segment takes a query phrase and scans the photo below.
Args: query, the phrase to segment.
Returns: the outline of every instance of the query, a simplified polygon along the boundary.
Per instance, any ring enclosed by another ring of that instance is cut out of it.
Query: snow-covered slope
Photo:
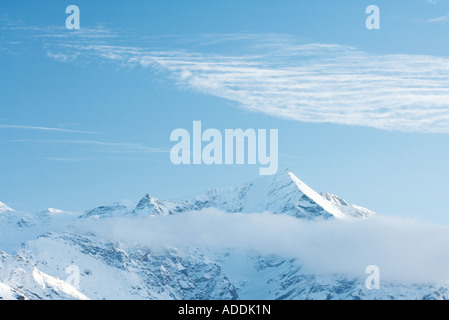
[[[25,300],[25,297],[21,295],[9,286],[5,284],[1,283],[0,284],[0,300]]]
[[[300,300],[382,299],[386,300],[403,299],[449,299],[449,286],[424,283],[406,284],[383,282],[380,290],[368,290],[365,286],[365,277],[350,277],[339,274],[315,274],[305,271],[297,260],[274,256],[268,256],[237,249],[203,251],[191,247],[177,248],[171,247],[155,250],[145,247],[131,247],[118,243],[102,241],[91,235],[83,236],[72,234],[51,234],[28,243],[19,251],[20,255],[33,262],[39,268],[46,272],[60,277],[65,275],[64,270],[69,263],[77,265],[81,272],[80,286],[82,291],[92,299],[168,299],[199,299],[248,300],[255,299]]]
[[[0,211],[0,228],[4,229],[7,228],[22,229],[20,230],[28,229],[36,227],[43,227],[47,228],[49,224],[65,222],[67,220],[72,220],[78,216],[74,213],[72,213],[56,209],[50,208],[46,210],[35,213],[20,212],[12,209],[5,206],[7,209]]]
[[[322,197],[330,202],[343,213],[348,217],[359,218],[367,218],[371,216],[375,216],[376,214],[375,212],[365,208],[356,205],[352,205],[347,202],[343,199],[335,195],[330,193],[325,193],[327,194],[321,194]]]
[[[47,299],[70,300],[86,300],[87,297],[67,283],[63,281],[48,275],[40,271],[31,263],[19,256],[10,256],[3,252],[0,252],[0,299],[9,300]]]
[[[449,286],[445,285],[440,286],[426,283],[403,284],[384,282],[379,290],[368,290],[365,285],[365,277],[350,277],[337,274],[315,274],[305,271],[296,260],[275,256],[266,256],[232,250],[217,258],[231,281],[238,284],[239,298],[245,300],[259,299],[292,300],[373,300],[401,300],[405,299],[414,300],[449,300]]]
[[[365,286],[365,275],[351,276],[341,274],[313,273],[304,269],[301,259],[263,253],[243,248],[201,247],[186,244],[182,246],[152,245],[145,241],[122,242],[106,237],[102,230],[111,228],[121,231],[126,221],[143,222],[168,221],[181,215],[209,208],[217,208],[234,218],[246,214],[266,212],[270,214],[291,216],[277,218],[296,220],[290,217],[307,220],[306,225],[327,223],[333,219],[342,219],[341,223],[352,223],[345,220],[366,219],[376,214],[371,211],[351,204],[332,194],[318,194],[295,176],[292,172],[286,171],[275,177],[265,177],[236,186],[210,189],[192,199],[177,201],[160,200],[148,195],[135,203],[117,203],[92,209],[79,216],[51,208],[34,214],[17,212],[4,205],[0,204],[0,250],[8,250],[8,254],[0,253],[0,299],[120,299],[449,299],[449,286],[443,284],[419,283],[393,283],[383,282],[380,290],[369,291]],[[68,277],[67,269],[74,265],[79,271],[80,288],[76,289],[63,280]],[[94,222],[100,228],[94,229],[89,228]]]
[[[197,249],[191,248],[181,251],[174,248],[168,248],[161,250],[154,250],[144,247],[127,247],[119,243],[104,241],[92,235],[80,235],[69,233],[47,234],[25,244],[19,251],[19,255],[30,261],[39,268],[50,274],[60,277],[66,276],[65,271],[69,265],[76,265],[80,270],[80,288],[92,299],[162,299],[166,300],[177,299],[238,299],[237,290],[222,271],[220,265],[210,259]]]
[[[306,219],[311,220],[319,218],[323,219],[336,218],[345,218],[344,214],[331,203],[325,199],[299,179],[291,172],[287,170],[283,173],[274,177],[263,177],[248,183],[233,187],[212,189],[207,191],[203,194],[197,196],[196,199],[201,207],[215,207],[228,212],[246,212],[246,213],[267,211],[276,214],[284,214]]]
[[[0,214],[6,214],[10,212],[13,212],[14,210],[10,208],[6,205],[4,203],[0,202]]]
[[[83,218],[106,218],[119,216],[123,216],[129,213],[134,208],[132,204],[116,202],[117,203],[111,204],[113,205],[101,206],[87,211],[80,217]]]
[[[137,205],[133,206],[118,203],[108,206],[103,206],[90,210],[83,214],[82,219],[91,217],[102,218],[122,216],[134,216],[139,217],[159,215],[170,215],[207,208],[215,208],[232,213],[270,212],[274,214],[283,214],[309,220],[337,218],[344,219],[350,216],[347,211],[340,210],[338,206],[324,198],[299,179],[288,170],[274,177],[263,177],[250,182],[235,186],[210,189],[191,200],[173,201],[157,199],[148,194],[139,201]]]
[[[10,209],[0,214],[0,249],[9,252],[15,252],[22,243],[35,238],[49,230],[62,230],[68,226],[72,222],[78,218],[78,214],[50,208],[49,209],[35,213],[20,212],[15,210]]]

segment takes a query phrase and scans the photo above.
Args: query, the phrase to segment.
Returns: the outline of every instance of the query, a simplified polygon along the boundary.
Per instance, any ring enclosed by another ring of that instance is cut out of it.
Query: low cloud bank
[[[78,225],[86,232],[92,232],[105,239],[118,241],[131,246],[137,245],[155,248],[163,246],[172,246],[176,247],[193,246],[201,249],[224,250],[228,248],[235,248],[254,251],[269,255],[273,254],[289,258],[296,258],[306,271],[317,273],[340,273],[353,276],[366,276],[365,268],[370,265],[377,265],[380,269],[382,279],[388,281],[425,282],[429,281],[443,283],[449,281],[449,227],[434,225],[400,218],[378,217],[357,221],[305,221],[284,215],[275,215],[267,213],[255,214],[228,214],[215,209],[208,209],[198,212],[194,212],[172,216],[159,216],[146,219],[114,218],[96,221],[90,221],[88,225]]]

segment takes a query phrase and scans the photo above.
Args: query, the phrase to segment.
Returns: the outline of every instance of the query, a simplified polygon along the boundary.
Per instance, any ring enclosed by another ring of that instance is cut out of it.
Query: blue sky
[[[174,144],[169,141],[171,131],[177,128],[191,129],[192,121],[201,120],[204,128],[244,128],[279,129],[280,171],[289,168],[302,180],[318,191],[335,193],[352,202],[387,215],[400,215],[449,224],[449,210],[446,204],[449,174],[449,1],[259,1],[133,1],[131,5],[121,1],[21,1],[3,0],[0,4],[0,182],[0,200],[18,210],[34,211],[50,207],[78,211],[124,199],[136,200],[146,193],[162,198],[180,198],[193,195],[210,187],[245,182],[258,176],[259,166],[173,166],[166,151]],[[77,4],[81,12],[81,31],[65,30],[66,6]],[[381,9],[381,30],[367,30],[365,8],[373,3]]]

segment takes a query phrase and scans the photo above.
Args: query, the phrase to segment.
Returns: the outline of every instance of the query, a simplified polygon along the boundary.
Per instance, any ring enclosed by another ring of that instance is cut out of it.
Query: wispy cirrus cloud
[[[4,34],[8,33],[12,34],[16,37],[27,38],[47,38],[70,39],[78,40],[81,39],[101,39],[118,37],[112,31],[102,26],[89,27],[85,27],[75,30],[67,30],[65,26],[59,25],[51,25],[45,26],[35,25],[31,25],[19,20],[15,21],[12,21],[0,18],[0,30],[2,30]]]
[[[248,110],[302,122],[325,123],[372,127],[385,130],[449,133],[449,59],[444,57],[400,54],[371,54],[348,46],[314,43],[304,43],[280,36],[272,36],[246,39],[239,38],[233,41],[245,42],[238,54],[225,54],[193,52],[182,50],[153,51],[145,48],[105,45],[91,45],[72,47],[81,51],[83,59],[104,59],[123,66],[139,66],[163,72],[180,86],[235,102],[240,106]],[[221,37],[215,36],[214,41],[219,42]],[[226,41],[232,41],[227,34]]]
[[[14,143],[38,143],[53,144],[72,145],[76,145],[93,146],[97,152],[106,153],[123,153],[127,154],[134,153],[146,154],[157,153],[166,153],[170,152],[170,148],[156,147],[150,147],[140,143],[112,142],[105,141],[87,140],[36,140],[23,139],[19,140],[10,140],[7,142]],[[72,157],[68,159],[77,159]]]
[[[449,133],[449,58],[426,55],[396,54],[373,54],[350,46],[309,42],[286,35],[272,34],[245,34],[203,35],[185,38],[173,36],[166,42],[168,46],[161,48],[160,42],[145,36],[122,37],[115,33],[113,37],[88,37],[84,35],[69,41],[64,37],[53,36],[54,40],[45,44],[48,57],[64,62],[81,61],[94,62],[111,62],[121,67],[140,67],[149,69],[161,76],[170,79],[178,86],[228,100],[247,110],[301,122],[324,123],[369,127],[386,130],[433,133]],[[126,45],[126,39],[131,38],[133,45]]]
[[[154,147],[150,147],[140,143],[129,143],[109,142],[90,140],[51,140],[49,141],[54,143],[75,144],[80,144],[98,146],[109,148],[109,152],[144,153],[166,153],[170,152],[170,148]]]
[[[46,157],[41,159],[45,160],[58,162],[62,162],[73,163],[91,161],[108,161],[113,160],[134,161],[147,161],[158,162],[158,161],[162,162],[161,160],[151,159],[146,158],[142,157]]]
[[[66,163],[74,163],[98,161],[140,161],[165,162],[157,156],[171,152],[169,148],[157,147],[151,147],[141,143],[114,142],[108,141],[84,140],[26,139],[17,139],[15,140],[6,140],[1,142],[17,144],[46,145],[49,155],[38,158],[44,160]]]
[[[85,44],[91,42],[97,44],[118,37],[112,31],[102,26],[88,27],[84,27],[78,30],[67,30],[65,26],[57,25],[44,26],[34,25],[30,25],[22,21],[13,21],[0,17],[0,51],[11,54],[21,53],[36,54],[36,44],[40,45],[45,52],[47,48],[52,46],[56,43],[66,43],[75,44],[81,42]],[[69,56],[65,58],[61,55],[55,55],[53,58],[59,59],[65,62],[70,61]]]
[[[85,131],[68,129],[51,127],[34,126],[22,125],[10,124],[6,125],[4,124],[0,124],[0,129],[7,129],[28,130],[40,131],[59,132],[71,133],[88,134],[101,134],[101,133],[89,131]]]
[[[430,23],[435,23],[449,21],[449,14],[446,15],[430,19],[426,22]]]

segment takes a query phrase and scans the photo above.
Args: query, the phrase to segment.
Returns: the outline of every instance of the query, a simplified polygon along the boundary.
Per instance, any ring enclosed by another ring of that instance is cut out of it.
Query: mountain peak
[[[39,213],[42,214],[52,215],[61,214],[65,212],[62,210],[57,209],[53,208],[48,208],[48,209],[41,212]]]
[[[48,208],[47,211],[52,214],[62,213],[65,211],[57,209],[53,208]]]
[[[130,214],[134,216],[142,216],[165,215],[170,215],[178,213],[197,209],[190,201],[174,201],[162,200],[152,197],[149,193],[141,199],[135,208]]]
[[[296,186],[302,193],[313,201],[319,206],[323,208],[324,210],[328,212],[336,218],[346,218],[345,214],[341,212],[338,208],[328,201],[302,181],[292,172],[289,169],[288,174],[289,176]]]
[[[147,209],[150,207],[153,207],[155,202],[158,200],[154,198],[149,194],[146,194],[138,203],[134,211],[139,211]]]
[[[0,203],[0,213],[13,212],[15,211],[3,203],[1,201]]]
[[[163,215],[170,215],[207,208],[214,208],[231,213],[253,213],[270,212],[274,214],[282,214],[309,220],[320,219],[344,219],[359,216],[364,217],[372,214],[366,209],[349,205],[345,201],[335,196],[320,195],[297,177],[291,170],[287,169],[277,175],[260,177],[250,182],[227,187],[212,188],[198,195],[194,199],[174,201],[157,199],[147,194],[136,204],[131,205],[115,204],[111,206],[102,206],[86,212],[82,217],[94,217],[103,218],[115,216],[138,216],[143,217]],[[336,202],[337,198],[341,200]]]
[[[215,207],[228,212],[262,212],[267,211],[276,214],[284,214],[306,219],[311,220],[319,218],[327,219],[332,218],[345,218],[346,216],[338,209],[299,179],[288,169],[283,172],[275,176],[265,177],[261,177],[250,182],[231,187],[226,187],[211,189],[195,198],[202,207]]]

